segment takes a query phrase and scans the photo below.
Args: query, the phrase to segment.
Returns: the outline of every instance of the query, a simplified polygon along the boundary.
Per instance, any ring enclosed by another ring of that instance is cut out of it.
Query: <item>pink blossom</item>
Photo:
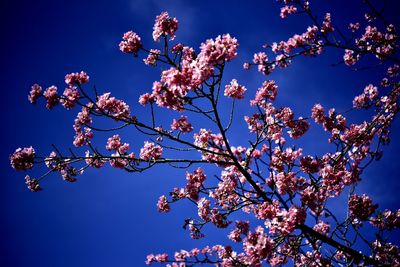
[[[263,82],[262,86],[257,90],[255,97],[255,99],[250,101],[251,106],[257,105],[264,106],[265,104],[268,100],[273,101],[274,101],[277,95],[277,91],[278,87],[275,82],[276,81],[270,80],[266,80],[268,81]]]
[[[110,96],[110,93],[106,93],[98,97],[96,104],[99,109],[103,112],[104,112],[108,115],[113,117],[116,119],[124,119],[129,118],[130,114],[130,110],[128,105],[123,101]]]
[[[285,68],[289,66],[291,62],[289,55],[285,54],[281,54],[276,56],[275,61],[278,67],[279,66],[281,68]]]
[[[316,225],[314,225],[313,229],[318,232],[324,235],[327,235],[329,233],[330,229],[330,225],[327,223],[323,221],[319,221]]]
[[[248,63],[244,63],[243,65],[243,69],[248,70],[249,70],[251,65]]]
[[[395,77],[399,75],[400,71],[400,66],[396,64],[393,64],[395,65],[389,67],[387,71],[387,74],[391,77]]]
[[[145,64],[151,66],[155,66],[158,58],[161,53],[161,51],[157,49],[151,49],[147,58],[143,60]]]
[[[78,174],[76,169],[75,168],[70,166],[66,163],[62,163],[59,167],[59,171],[64,181],[71,182],[76,182],[77,179],[74,177]]]
[[[161,81],[168,89],[171,93],[175,96],[183,97],[187,95],[188,92],[191,87],[192,78],[191,71],[188,69],[179,70],[174,67],[172,67],[168,69],[163,71],[161,75]]]
[[[203,220],[207,222],[210,221],[211,215],[211,210],[210,208],[211,202],[205,198],[202,198],[197,201],[198,211],[198,213],[199,217],[203,219]]]
[[[353,32],[356,32],[360,27],[360,23],[356,22],[358,23],[350,23],[348,28]]]
[[[121,154],[125,154],[129,149],[129,147],[130,147],[128,143],[122,143],[119,135],[114,135],[108,139],[106,147],[107,150],[112,150],[116,151]]]
[[[154,97],[150,94],[148,93],[146,93],[144,94],[139,97],[139,101],[138,102],[143,106],[147,105],[149,103],[154,101]]]
[[[104,166],[105,162],[105,160],[102,160],[99,156],[95,155],[91,156],[90,153],[90,151],[86,151],[85,154],[85,161],[88,165],[96,168],[100,168]]]
[[[354,194],[349,197],[348,206],[349,204],[349,214],[351,219],[356,220],[364,221],[368,219],[376,209],[378,205],[374,205],[370,197],[365,194],[361,195],[362,196]]]
[[[357,63],[358,59],[359,59],[359,55],[357,54],[352,50],[346,49],[344,54],[343,59],[346,65],[351,66]]]
[[[26,184],[28,189],[33,192],[37,192],[42,190],[39,184],[37,179],[33,179],[28,175],[26,175],[25,178],[25,184]]]
[[[183,114],[178,120],[174,119],[171,125],[171,129],[174,130],[179,130],[180,132],[187,133],[191,132],[193,129],[192,125],[188,120],[187,116],[183,116]]]
[[[294,205],[289,208],[289,211],[283,210],[279,211],[271,220],[267,220],[264,224],[268,227],[271,234],[280,234],[285,236],[291,234],[295,229],[296,225],[303,224],[306,218],[306,211],[302,208],[298,207]]]
[[[282,7],[280,12],[280,16],[282,19],[287,18],[288,15],[291,14],[295,14],[297,12],[297,8],[291,5],[287,5],[283,7]]]
[[[328,196],[327,190],[323,188],[316,189],[315,187],[309,186],[305,188],[301,194],[301,202],[309,207],[312,213],[317,215],[321,215],[323,211],[324,204]]]
[[[321,31],[322,33],[326,34],[326,33],[334,31],[334,29],[332,25],[331,19],[331,15],[330,13],[326,13],[322,24]]]
[[[162,12],[161,14],[156,17],[155,23],[153,29],[153,37],[154,41],[159,41],[160,37],[169,35],[171,41],[175,38],[175,32],[177,31],[178,27],[178,20],[175,18],[171,18],[167,12]]]
[[[391,243],[383,243],[383,241],[380,241],[376,240],[376,241],[372,243],[373,250],[374,252],[375,258],[378,262],[384,266],[399,266],[400,264],[400,251],[399,247]]]
[[[300,116],[297,120],[293,120],[286,123],[286,124],[290,129],[288,132],[289,136],[294,139],[297,139],[304,135],[308,130],[310,126],[308,122],[304,119],[301,117]]]
[[[57,152],[52,151],[49,155],[45,160],[45,165],[49,168],[53,170],[55,170],[56,169],[60,159],[58,157],[56,153]]]
[[[155,256],[154,254],[151,254],[147,255],[146,259],[145,264],[149,265],[153,263],[154,261],[155,263]]]
[[[134,158],[134,154],[128,155],[128,157],[121,157],[120,153],[113,153],[110,158],[109,160],[109,164],[113,167],[118,169],[122,169],[129,165],[130,157]]]
[[[42,94],[42,87],[37,84],[34,84],[31,88],[30,94],[28,96],[28,100],[33,104],[35,104],[37,100]]]
[[[242,176],[240,172],[238,172],[236,168],[228,167],[221,173],[221,180],[218,184],[216,189],[212,193],[211,191],[209,195],[215,199],[219,205],[225,209],[231,208],[238,204],[240,198],[235,194],[235,190],[238,186],[239,180]]]
[[[307,156],[300,159],[301,166],[300,164],[302,170],[306,173],[318,173],[321,166],[321,162],[319,160],[315,159],[311,156]]]
[[[71,73],[66,75],[65,78],[65,83],[71,86],[73,86],[77,84],[81,84],[80,85],[87,83],[89,81],[89,77],[87,73],[83,71],[79,72],[81,73],[75,72],[77,73]]]
[[[182,43],[179,43],[175,45],[171,48],[171,51],[174,53],[178,53],[176,52],[182,51],[183,47],[184,47]]]
[[[187,172],[186,175],[187,184],[186,187],[186,191],[191,199],[197,201],[199,196],[199,192],[203,184],[206,179],[206,176],[203,169],[202,168],[198,168],[192,173]]]
[[[63,96],[60,100],[61,104],[67,109],[69,109],[73,108],[79,99],[80,95],[79,91],[75,88],[73,87],[69,87],[64,90]]]
[[[140,158],[147,161],[152,160],[156,160],[160,158],[162,154],[163,150],[160,146],[156,145],[155,144],[151,142],[145,141],[144,144],[143,148],[141,148],[140,153]]]
[[[216,227],[220,228],[224,228],[228,227],[231,222],[227,220],[227,216],[219,211],[218,208],[214,208],[212,209],[211,210],[211,216],[210,220]]]
[[[370,223],[371,221],[371,224],[380,229],[385,230],[392,230],[400,228],[400,209],[394,212],[386,209],[384,212],[380,213],[377,217],[371,218]]]
[[[325,121],[324,108],[319,104],[315,104],[312,109],[312,113],[311,117],[314,118],[315,122],[319,124],[324,123]]]
[[[35,154],[35,150],[31,147],[27,147],[23,148],[20,148],[16,149],[14,153],[10,156],[11,165],[14,169],[19,170],[27,170],[32,168],[34,164]]]
[[[93,138],[93,133],[90,128],[86,127],[85,126],[83,132],[81,128],[79,128],[77,129],[76,134],[74,137],[74,139],[73,143],[76,147],[80,147],[86,144],[89,140],[89,139]]]
[[[210,39],[205,42],[201,44],[201,52],[198,57],[200,59],[204,58],[205,61],[212,65],[219,64],[226,62],[231,60],[237,56],[237,49],[239,45],[237,39],[232,37],[228,34],[218,36],[215,40]]]
[[[287,173],[279,172],[274,178],[274,180],[278,190],[278,193],[283,195],[286,194],[292,194],[296,192],[297,188],[297,178],[295,174],[296,173],[291,172]]]
[[[237,221],[235,222],[236,226],[235,229],[232,231],[230,233],[228,237],[233,241],[238,242],[242,241],[242,239],[241,235],[247,235],[247,234],[249,231],[249,222],[247,221]]]
[[[266,54],[264,53],[266,52],[258,52],[260,53],[255,53],[253,57],[253,63],[258,65],[263,64],[265,64],[268,60],[268,58]]]
[[[43,94],[47,101],[46,107],[50,110],[51,109],[58,104],[57,86],[50,86],[45,90]]]
[[[165,195],[161,195],[157,203],[157,207],[159,212],[169,212],[170,210],[170,206]]]
[[[276,118],[280,119],[282,122],[287,123],[292,121],[294,116],[294,114],[290,107],[282,107],[276,114]]]
[[[230,84],[231,85],[226,85],[225,88],[224,95],[235,99],[243,99],[244,97],[244,93],[245,93],[247,89],[242,85],[238,84],[237,80],[235,79],[233,79]]]
[[[249,266],[261,266],[261,262],[272,254],[274,246],[274,241],[264,233],[264,227],[258,226],[254,232],[250,232],[247,236],[243,243],[243,249],[245,254],[244,257],[244,263]]]
[[[141,39],[136,33],[132,31],[127,31],[129,32],[124,33],[123,37],[123,41],[120,42],[119,47],[122,52],[127,53],[132,53],[135,55],[136,55],[142,46]]]

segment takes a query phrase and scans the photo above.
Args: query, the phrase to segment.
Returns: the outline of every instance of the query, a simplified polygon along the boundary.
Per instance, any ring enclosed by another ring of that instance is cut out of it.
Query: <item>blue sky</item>
[[[182,203],[174,206],[170,215],[158,214],[155,205],[158,197],[176,186],[183,186],[185,181],[184,172],[162,167],[139,174],[130,174],[108,168],[89,171],[74,184],[66,184],[57,174],[46,179],[42,193],[30,193],[25,187],[23,178],[26,174],[10,169],[8,157],[17,147],[33,145],[40,154],[49,154],[52,143],[62,148],[72,147],[73,130],[72,125],[76,112],[67,112],[59,107],[49,113],[42,103],[34,106],[29,104],[26,97],[32,83],[62,86],[65,73],[86,70],[99,91],[108,92],[126,101],[138,117],[145,118],[147,111],[137,104],[138,96],[150,90],[152,82],[159,79],[159,70],[146,67],[139,60],[123,54],[117,48],[123,32],[134,30],[141,36],[146,47],[156,47],[150,37],[155,16],[165,9],[180,22],[176,40],[197,48],[205,40],[229,32],[240,41],[239,57],[227,66],[226,81],[236,78],[249,89],[247,97],[239,106],[239,115],[249,114],[247,102],[265,78],[255,71],[243,72],[241,66],[267,42],[285,40],[294,34],[303,32],[310,21],[293,18],[283,21],[279,17],[279,5],[274,1],[230,1],[152,1],[138,0],[124,1],[5,1],[0,4],[2,40],[0,44],[2,60],[0,79],[4,96],[0,111],[2,115],[1,148],[2,189],[0,212],[0,266],[143,266],[146,255],[152,252],[172,252],[179,249],[226,242],[225,234],[210,228],[206,239],[194,242],[182,228],[184,218],[195,213],[193,206]],[[341,53],[328,51],[319,58],[300,58],[288,70],[278,71],[271,76],[279,85],[278,104],[292,107],[298,116],[307,116],[313,104],[319,102],[325,106],[345,110],[350,107],[352,98],[361,92],[366,84],[379,81],[384,70],[380,68],[355,72],[341,65],[332,68],[331,64],[340,61]],[[383,159],[369,168],[364,175],[358,192],[367,192],[384,208],[398,208],[399,172],[395,164],[398,159],[400,128],[398,122],[393,126],[392,143],[385,150]],[[324,0],[314,7],[320,11],[332,11],[334,21],[343,26],[341,21],[354,22],[354,17],[363,13],[357,1],[342,1]],[[316,154],[327,147],[324,132],[315,126],[315,130],[299,142],[308,154]],[[244,120],[239,117],[229,137],[234,145],[243,145]],[[127,130],[121,135],[137,152],[145,139],[133,131]],[[159,121],[168,125],[171,120],[167,112],[159,116]],[[362,115],[350,115],[357,123],[363,119]],[[201,120],[194,127],[208,127]],[[394,19],[395,8],[387,15]],[[98,138],[100,148],[106,140]],[[41,173],[39,167],[34,173]],[[399,25],[399,17],[394,24]]]

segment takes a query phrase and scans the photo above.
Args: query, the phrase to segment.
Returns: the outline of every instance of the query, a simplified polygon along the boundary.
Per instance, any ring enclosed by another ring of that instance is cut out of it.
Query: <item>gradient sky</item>
[[[220,233],[209,226],[206,239],[194,242],[182,228],[184,218],[196,213],[192,206],[183,203],[172,206],[173,211],[166,215],[157,213],[155,205],[159,196],[176,186],[183,186],[185,182],[184,171],[162,167],[140,174],[128,174],[107,167],[99,171],[90,170],[74,184],[68,184],[55,174],[45,181],[42,193],[31,193],[26,189],[23,178],[26,174],[10,169],[8,156],[19,146],[34,146],[39,154],[49,154],[52,143],[66,151],[72,145],[73,132],[72,125],[76,111],[68,112],[60,107],[51,112],[46,111],[43,102],[31,106],[27,100],[27,93],[34,82],[46,87],[54,84],[62,88],[64,74],[82,70],[87,71],[99,91],[111,93],[127,102],[138,117],[145,118],[147,111],[137,104],[138,96],[150,90],[152,82],[159,78],[159,70],[144,66],[139,60],[118,51],[118,44],[124,31],[133,30],[141,36],[146,47],[157,47],[150,39],[155,16],[165,10],[180,21],[176,41],[198,48],[201,42],[224,33],[230,33],[240,41],[239,57],[228,65],[225,78],[226,83],[235,77],[248,88],[246,100],[238,105],[239,115],[249,114],[247,102],[265,78],[255,71],[243,72],[241,66],[267,42],[285,40],[294,34],[303,32],[309,22],[304,18],[293,18],[283,21],[279,18],[279,7],[275,0],[237,1],[160,1],[152,0],[76,1],[27,1],[2,1],[0,5],[2,41],[0,42],[2,91],[4,95],[0,111],[2,115],[1,147],[2,191],[0,195],[0,266],[143,266],[146,255],[153,252],[172,252],[176,250],[227,242],[226,232]],[[312,105],[318,102],[327,107],[336,107],[340,112],[349,108],[353,97],[361,92],[366,84],[379,81],[385,69],[379,68],[353,72],[343,65],[331,66],[341,60],[341,53],[329,51],[321,57],[296,59],[291,67],[283,71],[278,71],[271,76],[279,85],[278,104],[292,107],[298,116],[308,116]],[[398,208],[399,172],[396,166],[400,147],[400,128],[397,120],[392,130],[393,141],[385,150],[383,160],[373,164],[364,174],[358,192],[368,192],[381,208]],[[341,27],[363,14],[358,1],[326,0],[313,7],[320,11],[332,11],[334,23]],[[306,153],[317,154],[330,147],[326,145],[327,134],[314,125],[315,129],[300,141]],[[246,134],[246,127],[241,117],[237,121],[229,137],[233,145],[247,145],[242,141]],[[125,130],[122,136],[137,153],[145,139],[134,131]],[[387,15],[398,26],[396,0],[391,0],[392,7]],[[167,126],[171,122],[170,113],[166,112],[157,118]],[[361,122],[366,113],[349,115],[356,122]],[[98,146],[103,146],[107,136],[100,135]],[[199,120],[194,127],[208,127]],[[32,172],[37,175],[41,173],[41,167]]]

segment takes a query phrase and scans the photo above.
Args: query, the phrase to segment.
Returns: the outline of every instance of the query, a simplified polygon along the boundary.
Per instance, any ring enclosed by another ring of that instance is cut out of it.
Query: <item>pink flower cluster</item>
[[[275,82],[274,80],[268,80],[264,82],[263,82],[262,86],[257,90],[254,100],[251,100],[250,103],[253,106],[258,105],[264,107],[265,107],[268,100],[273,101],[274,101],[277,95],[277,91],[278,87]]]
[[[50,86],[45,90],[43,94],[47,102],[46,106],[49,110],[56,106],[59,103],[58,98],[57,87],[55,86]]]
[[[322,167],[322,163],[320,160],[316,159],[315,159],[311,156],[307,156],[300,159],[300,165],[303,172],[308,173],[315,173],[319,172],[320,168]]]
[[[203,169],[202,168],[198,168],[192,173],[187,172],[186,175],[187,184],[186,187],[186,191],[189,197],[194,200],[197,201],[199,197],[199,192],[203,184],[206,179],[206,176]]]
[[[232,37],[228,34],[226,34],[217,37],[215,40],[210,39],[205,42],[201,44],[201,52],[199,55],[199,62],[206,62],[211,65],[220,64],[227,62],[233,59],[237,56],[237,49],[239,45],[237,39]]]
[[[353,50],[345,49],[345,52],[343,58],[345,64],[349,66],[356,64],[359,59],[359,55],[354,52]]]
[[[309,208],[313,214],[317,215],[321,215],[323,212],[324,205],[326,201],[329,196],[328,191],[323,187],[316,188],[315,186],[307,186],[301,193],[301,202]]]
[[[355,97],[353,101],[353,106],[360,109],[362,108],[369,107],[370,104],[378,98],[378,91],[377,87],[376,87],[371,84],[370,84],[366,86],[362,94],[358,96]]]
[[[265,52],[257,52],[259,53],[255,53],[253,57],[253,63],[258,66],[258,71],[262,73],[269,73],[266,66],[268,62],[268,58]],[[251,64],[247,63],[248,65],[245,66],[245,69],[249,69]]]
[[[334,163],[325,162],[325,165],[321,168],[319,173],[322,178],[322,183],[326,188],[329,193],[335,196],[338,196],[346,186],[353,184],[359,180],[359,174],[358,167],[354,166],[348,170],[346,166],[346,161],[338,161]],[[331,156],[327,155],[325,161],[329,160]]]
[[[33,179],[28,175],[26,175],[25,178],[25,183],[28,189],[33,192],[37,192],[42,190],[37,179]]]
[[[214,198],[219,206],[227,210],[236,206],[240,202],[240,197],[234,192],[237,188],[239,182],[239,178],[243,176],[236,168],[232,167],[227,167],[221,174],[221,180],[213,191],[209,193],[210,197]]]
[[[400,209],[398,209],[398,210],[394,212],[389,210],[386,210],[378,215],[377,217],[374,217],[370,219],[371,224],[380,229],[385,230],[392,230],[400,228]]]
[[[120,42],[119,47],[122,52],[127,53],[131,53],[135,55],[136,55],[142,46],[141,39],[136,33],[132,31],[127,31],[129,32],[124,33],[123,37],[123,41]]]
[[[230,239],[235,242],[239,242],[242,241],[242,235],[247,235],[249,231],[250,226],[248,221],[239,221],[239,220],[235,222],[236,226],[234,230],[232,230],[228,236],[229,238]]]
[[[332,136],[330,140],[331,141],[335,139],[338,139],[339,137],[340,132],[345,130],[346,126],[346,119],[343,115],[335,113],[335,109],[330,109],[327,116],[326,116],[324,112],[324,108],[319,104],[315,104],[312,109],[312,113],[311,117],[315,120],[316,123],[321,124],[324,128],[325,131],[331,132]]]
[[[319,221],[316,225],[314,225],[313,229],[318,232],[324,235],[328,235],[328,234],[330,230],[330,225],[327,223],[323,221]]]
[[[166,262],[168,258],[168,254],[164,253],[162,254],[158,254],[156,255],[152,254],[148,255],[146,261],[144,262],[148,265],[149,265],[155,262],[162,263],[162,262]]]
[[[278,193],[282,195],[287,194],[292,194],[296,192],[297,190],[298,179],[295,174],[296,173],[291,172],[287,173],[281,172],[274,177],[275,184],[278,190]]]
[[[77,73],[71,73],[66,75],[65,78],[65,83],[69,85],[69,86],[73,86],[77,84],[81,84],[80,85],[87,83],[89,81],[89,77],[87,73],[83,71],[79,72],[81,73],[75,72]]]
[[[358,23],[350,23],[348,27],[353,33],[357,31],[360,27],[360,23],[356,22]]]
[[[359,49],[365,52],[375,54],[377,58],[382,59],[396,51],[398,37],[395,30],[394,26],[391,24],[387,26],[385,33],[379,32],[377,28],[369,25],[365,29],[365,31],[361,38],[354,40]]]
[[[74,87],[69,87],[64,90],[63,96],[60,100],[61,104],[67,109],[69,109],[73,108],[76,104],[80,97],[80,94],[78,90]]]
[[[189,91],[198,87],[214,73],[214,65],[221,64],[234,58],[237,54],[237,50],[238,44],[236,39],[231,37],[228,33],[222,36],[218,36],[215,40],[210,39],[200,45],[201,50],[198,56],[196,57],[193,49],[188,47],[182,47],[182,58],[180,67],[175,66],[163,71],[161,75],[161,82],[157,81],[153,83],[152,94],[147,93],[139,97],[140,104],[145,105],[150,102],[156,102],[157,106],[169,108],[178,111],[182,111],[185,104],[185,98]]]
[[[145,141],[144,144],[143,148],[141,148],[140,153],[140,158],[147,161],[160,159],[159,158],[161,157],[163,151],[162,147],[158,146],[151,142]]]
[[[78,113],[73,125],[76,134],[75,135],[73,143],[76,147],[80,147],[86,144],[93,136],[93,132],[88,127],[84,127],[92,123],[92,120],[90,116],[90,113],[93,105],[92,104],[87,106],[82,107],[82,111]]]
[[[321,32],[325,34],[329,32],[335,31],[334,30],[334,29],[332,25],[331,19],[331,15],[330,13],[326,13],[321,27]]]
[[[271,234],[281,235],[286,236],[290,234],[294,231],[296,226],[304,223],[306,218],[306,213],[305,209],[297,207],[298,206],[292,205],[287,212],[287,210],[281,210],[277,212],[277,213],[273,215],[272,219],[266,221],[265,224]]]
[[[350,218],[357,221],[364,221],[366,220],[373,214],[377,207],[377,205],[374,205],[370,197],[364,194],[362,196],[354,194],[349,197],[348,203],[349,213]]]
[[[281,41],[278,43],[276,42],[272,43],[271,48],[274,53],[282,53],[275,58],[277,64],[281,67],[285,67],[289,62],[285,62],[285,58],[295,49],[299,48],[303,49],[302,54],[305,55],[314,55],[322,53],[322,41],[318,39],[319,28],[315,25],[307,28],[306,32],[299,34],[294,35],[286,41]],[[267,74],[271,72],[276,66],[272,65],[268,72],[262,71],[259,66],[259,71]],[[278,62],[281,61],[281,63]]]
[[[375,259],[384,266],[400,266],[400,251],[399,247],[391,243],[383,243],[383,241],[380,241],[376,240],[376,241],[372,243],[372,246],[374,251]]]
[[[15,150],[15,151],[10,157],[11,166],[15,169],[18,170],[27,170],[32,168],[34,164],[35,154],[35,150],[31,147],[27,147],[23,148],[19,148]]]
[[[87,150],[85,153],[85,162],[90,166],[95,168],[99,168],[103,167],[106,162],[106,161],[102,159],[97,155],[90,155],[90,151]]]
[[[167,12],[163,12],[158,16],[156,18],[155,23],[153,29],[153,37],[154,41],[159,41],[160,37],[169,35],[171,41],[175,38],[175,32],[177,31],[178,27],[178,20],[175,18],[171,18]]]
[[[42,97],[42,88],[38,84],[34,84],[31,88],[30,94],[28,96],[28,100],[33,104],[35,104],[37,100],[41,95]]]
[[[99,112],[103,112],[112,117],[115,119],[121,119],[121,120],[129,118],[130,114],[130,109],[128,105],[123,101],[110,96],[110,93],[106,93],[100,96],[99,96],[97,100],[96,105],[99,110]]]
[[[243,243],[243,249],[245,254],[243,261],[247,266],[262,266],[262,262],[272,254],[274,248],[275,242],[269,237],[265,234],[263,226],[258,226],[254,232],[250,232],[247,236]]]
[[[157,203],[157,207],[159,212],[169,212],[170,210],[170,206],[165,195],[161,195]]]
[[[143,60],[145,64],[151,66],[155,66],[158,59],[161,53],[161,51],[157,49],[151,49],[147,58]]]
[[[201,150],[199,151],[203,153],[202,157],[204,160],[213,161],[229,161],[229,157],[224,149],[225,145],[222,134],[213,134],[211,130],[206,130],[202,128],[199,132],[194,134],[194,145],[206,149],[211,152]],[[224,164],[220,164],[219,166],[224,166]]]
[[[291,5],[285,5],[285,6],[281,8],[280,13],[280,17],[283,19],[287,18],[289,14],[295,14],[297,12],[297,8]]]
[[[210,207],[211,203],[210,200],[207,199],[203,197],[197,201],[198,212],[198,216],[206,222],[210,221],[211,214],[211,210]]]
[[[182,115],[179,119],[173,119],[173,121],[171,125],[171,129],[174,130],[178,130],[183,133],[188,133],[192,131],[193,131],[193,129],[192,125],[189,121],[187,117]]]
[[[226,85],[225,88],[224,95],[235,99],[243,99],[244,97],[244,93],[245,93],[247,89],[242,85],[238,84],[237,80],[233,78],[229,85]]]
[[[128,143],[122,143],[119,135],[114,135],[108,139],[106,146],[106,149],[109,150],[113,150],[117,152],[122,155],[123,154],[124,154],[128,151],[130,147]]]

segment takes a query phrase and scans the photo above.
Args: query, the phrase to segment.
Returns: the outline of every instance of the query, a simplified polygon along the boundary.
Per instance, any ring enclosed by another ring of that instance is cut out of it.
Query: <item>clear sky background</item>
[[[0,14],[2,39],[0,43],[1,62],[0,83],[3,96],[0,107],[2,125],[0,158],[2,189],[0,196],[0,266],[143,266],[146,255],[153,252],[167,252],[199,246],[227,243],[226,233],[209,226],[206,239],[194,242],[182,228],[184,218],[196,213],[193,206],[184,203],[172,206],[173,211],[166,215],[156,212],[156,203],[159,196],[168,193],[174,186],[185,186],[184,171],[161,167],[139,174],[130,174],[108,168],[89,171],[73,184],[66,183],[56,174],[46,180],[41,193],[32,193],[27,190],[23,180],[25,173],[12,171],[8,157],[18,147],[34,145],[38,154],[47,155],[52,150],[51,143],[66,151],[72,145],[73,133],[72,124],[77,111],[66,111],[59,106],[49,113],[42,102],[35,106],[28,103],[27,94],[34,82],[43,86],[58,85],[63,92],[63,77],[67,73],[85,70],[91,76],[91,85],[95,84],[100,92],[109,92],[126,101],[138,118],[145,118],[148,111],[137,104],[138,96],[150,90],[153,81],[159,79],[159,70],[142,65],[143,54],[137,59],[119,52],[118,44],[124,31],[133,30],[139,34],[147,48],[157,48],[151,37],[155,16],[165,9],[180,22],[176,40],[198,49],[201,42],[227,32],[240,40],[239,57],[227,66],[226,83],[235,77],[248,88],[246,98],[238,107],[240,111],[229,138],[234,146],[245,145],[246,126],[241,116],[252,112],[245,107],[265,78],[255,71],[246,72],[240,67],[267,42],[285,40],[294,34],[303,32],[310,23],[306,18],[292,17],[284,21],[279,18],[279,6],[274,0],[238,1],[158,1],[152,0],[76,1],[26,1],[1,1]],[[302,58],[294,61],[290,68],[274,73],[271,77],[279,84],[278,106],[291,106],[298,116],[308,116],[314,102],[343,111],[350,108],[353,97],[361,92],[368,83],[377,83],[382,78],[383,68],[353,72],[343,65],[331,66],[341,60],[342,52],[329,51],[319,58]],[[357,192],[368,192],[381,208],[398,208],[399,176],[398,165],[400,145],[400,130],[398,119],[393,128],[393,141],[385,150],[383,160],[374,164],[364,173],[362,182]],[[332,19],[337,26],[342,27],[363,14],[359,1],[323,0],[310,2],[319,12],[332,11]],[[332,147],[326,145],[327,134],[313,124],[313,130],[299,142],[307,154],[318,154]],[[137,154],[145,139],[133,130],[126,130],[121,134]],[[399,28],[399,18],[395,16],[400,6],[393,0],[387,15]],[[169,125],[172,119],[167,111],[157,117],[160,124]],[[361,122],[366,113],[349,115],[354,122]],[[98,146],[103,147],[108,136],[99,134]],[[208,126],[198,121],[194,129]],[[38,175],[42,169],[38,168],[32,173]],[[398,235],[391,237],[396,241]]]

